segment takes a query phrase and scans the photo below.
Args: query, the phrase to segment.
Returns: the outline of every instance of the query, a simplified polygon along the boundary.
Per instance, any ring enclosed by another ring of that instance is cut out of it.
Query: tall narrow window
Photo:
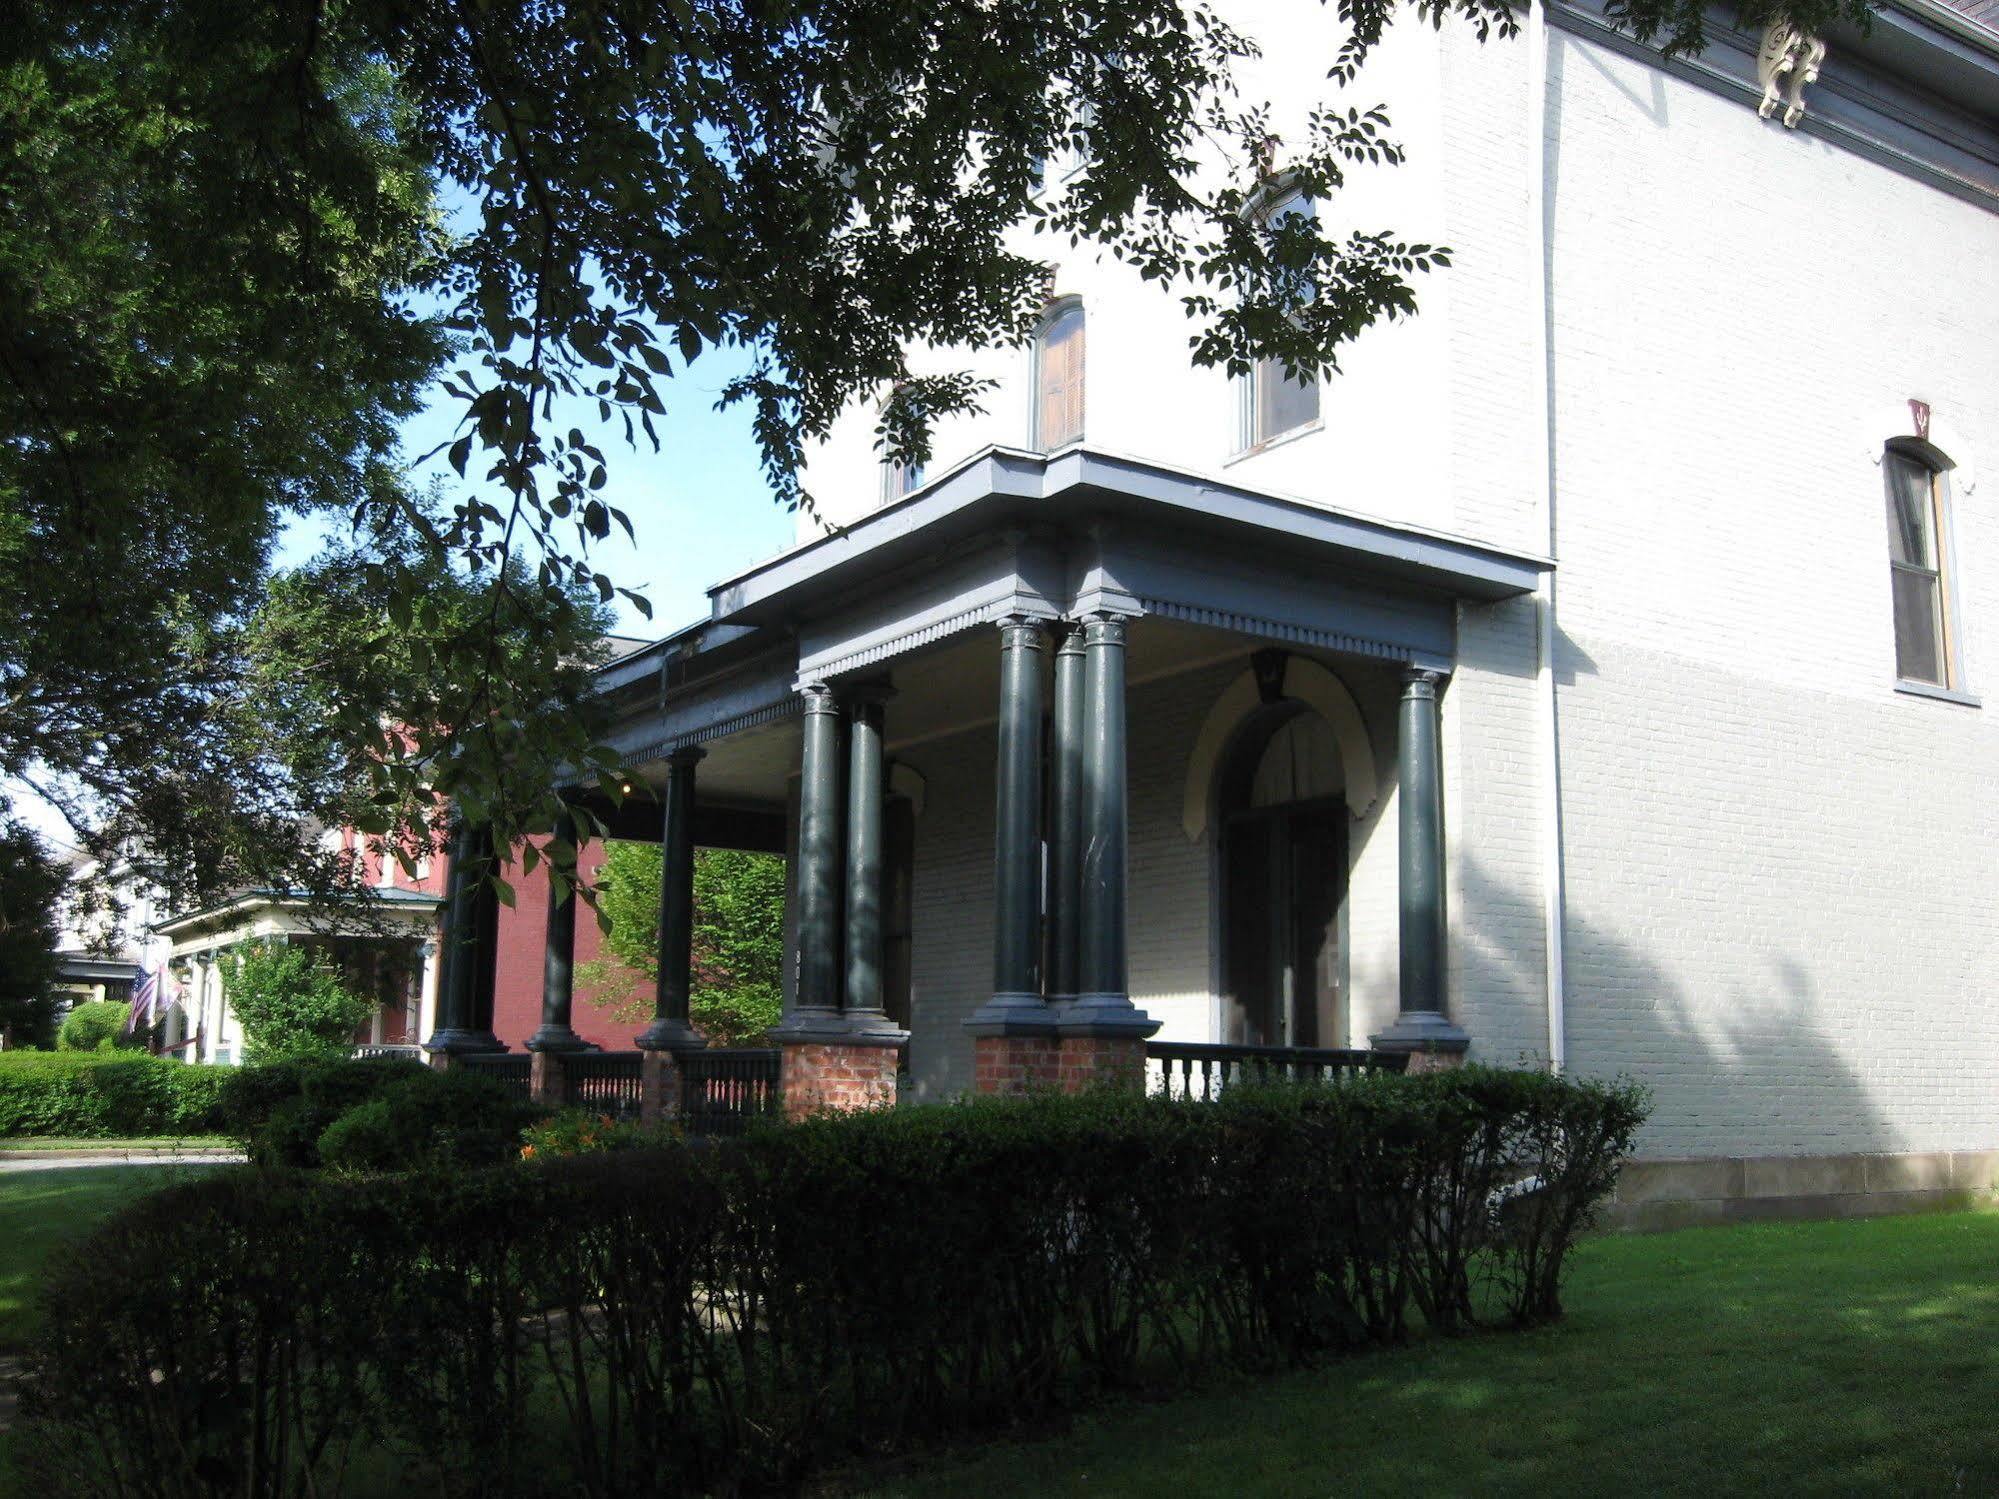
[[[924,481],[924,465],[920,462],[906,462],[890,459],[883,462],[882,502],[886,503],[900,498],[921,487]]]
[[[1319,383],[1315,377],[1292,379],[1280,359],[1259,360],[1247,384],[1243,447],[1252,447],[1318,421],[1320,413]],[[1309,198],[1295,192],[1268,209],[1264,220],[1274,228],[1291,217],[1311,218],[1315,210]],[[1310,295],[1308,286],[1294,288],[1294,300],[1301,303]]]
[[[1948,560],[1948,506],[1945,474],[1908,450],[1889,448],[1884,456],[1897,668],[1900,679],[1951,689],[1958,686],[1952,626]]]
[[[1041,452],[1051,451],[1082,440],[1084,428],[1085,317],[1081,303],[1071,301],[1056,305],[1044,319],[1035,344],[1036,392],[1032,446]]]

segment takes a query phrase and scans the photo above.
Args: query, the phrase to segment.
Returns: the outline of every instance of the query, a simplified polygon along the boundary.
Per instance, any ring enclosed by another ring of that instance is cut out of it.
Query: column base
[[[654,1020],[635,1040],[636,1049],[647,1052],[672,1052],[704,1050],[708,1042],[684,1020],[661,1017]]]
[[[593,1051],[599,1049],[596,1045],[582,1038],[568,1026],[552,1026],[544,1024],[525,1041],[524,1048],[531,1052],[562,1052]]]
[[[1378,1051],[1408,1054],[1407,1072],[1411,1074],[1447,1070],[1463,1065],[1470,1043],[1470,1036],[1439,1011],[1403,1012],[1390,1028],[1369,1038],[1371,1047]]]
[[[1103,1088],[1143,1092],[1146,1078],[1146,1035],[1129,1030],[1122,1034],[1063,1034],[1059,1048],[1059,1085],[1062,1092],[1073,1095]]]
[[[1061,1085],[1060,1058],[1062,1045],[1050,1031],[1033,1034],[975,1033],[975,1094],[982,1096],[1016,1097],[1032,1093],[1056,1091]]]
[[[963,1022],[974,1038],[1052,1036],[1056,1026],[1057,1010],[1038,995],[1025,993],[996,993]]]
[[[475,1031],[464,1029],[450,1029],[435,1031],[424,1045],[433,1066],[448,1066],[448,1058],[454,1055],[505,1052],[509,1048],[490,1031]]]
[[[1127,995],[1119,993],[1082,994],[1055,1007],[1056,1027],[1065,1044],[1071,1039],[1095,1038],[1133,1040],[1141,1043],[1156,1034],[1163,1024],[1136,1007]]]
[[[900,1050],[896,1041],[866,1040],[851,1035],[844,1039],[782,1039],[780,1078],[785,1119],[794,1121],[827,1112],[851,1112],[893,1106],[896,1101]]]

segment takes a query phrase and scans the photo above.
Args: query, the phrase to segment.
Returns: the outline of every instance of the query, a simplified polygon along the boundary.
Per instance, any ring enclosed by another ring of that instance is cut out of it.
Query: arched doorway
[[[1339,742],[1331,724],[1301,702],[1283,699],[1263,707],[1242,725],[1222,762],[1217,786],[1218,864],[1225,1039],[1229,1044],[1314,1047],[1342,1045],[1346,1027],[1340,918],[1346,895],[1348,818]]]

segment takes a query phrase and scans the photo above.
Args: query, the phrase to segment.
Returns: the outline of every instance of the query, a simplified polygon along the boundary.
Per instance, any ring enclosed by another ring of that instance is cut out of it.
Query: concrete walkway
[[[0,1174],[74,1168],[131,1165],[157,1165],[162,1166],[235,1164],[247,1160],[241,1149],[201,1147],[183,1148],[134,1146],[121,1148],[114,1142],[101,1149],[55,1150],[0,1150]]]

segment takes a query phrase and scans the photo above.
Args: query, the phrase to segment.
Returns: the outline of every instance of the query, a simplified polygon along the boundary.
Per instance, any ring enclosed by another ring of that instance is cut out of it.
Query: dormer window
[[[1084,431],[1085,316],[1081,303],[1072,299],[1053,305],[1043,320],[1034,342],[1034,378],[1035,394],[1031,447],[1046,453],[1080,441]]]
[[[1319,422],[1320,396],[1317,377],[1292,378],[1279,358],[1259,360],[1244,386],[1242,448],[1251,449]],[[1264,212],[1264,223],[1274,227],[1293,216],[1309,218],[1316,212],[1311,200],[1296,191],[1278,200]],[[1309,288],[1301,286],[1295,290],[1295,300],[1302,304],[1309,296]]]
[[[1897,676],[1904,682],[1956,691],[1961,688],[1961,665],[1958,658],[1951,593],[1948,471],[1914,448],[1893,445],[1884,454]]]

